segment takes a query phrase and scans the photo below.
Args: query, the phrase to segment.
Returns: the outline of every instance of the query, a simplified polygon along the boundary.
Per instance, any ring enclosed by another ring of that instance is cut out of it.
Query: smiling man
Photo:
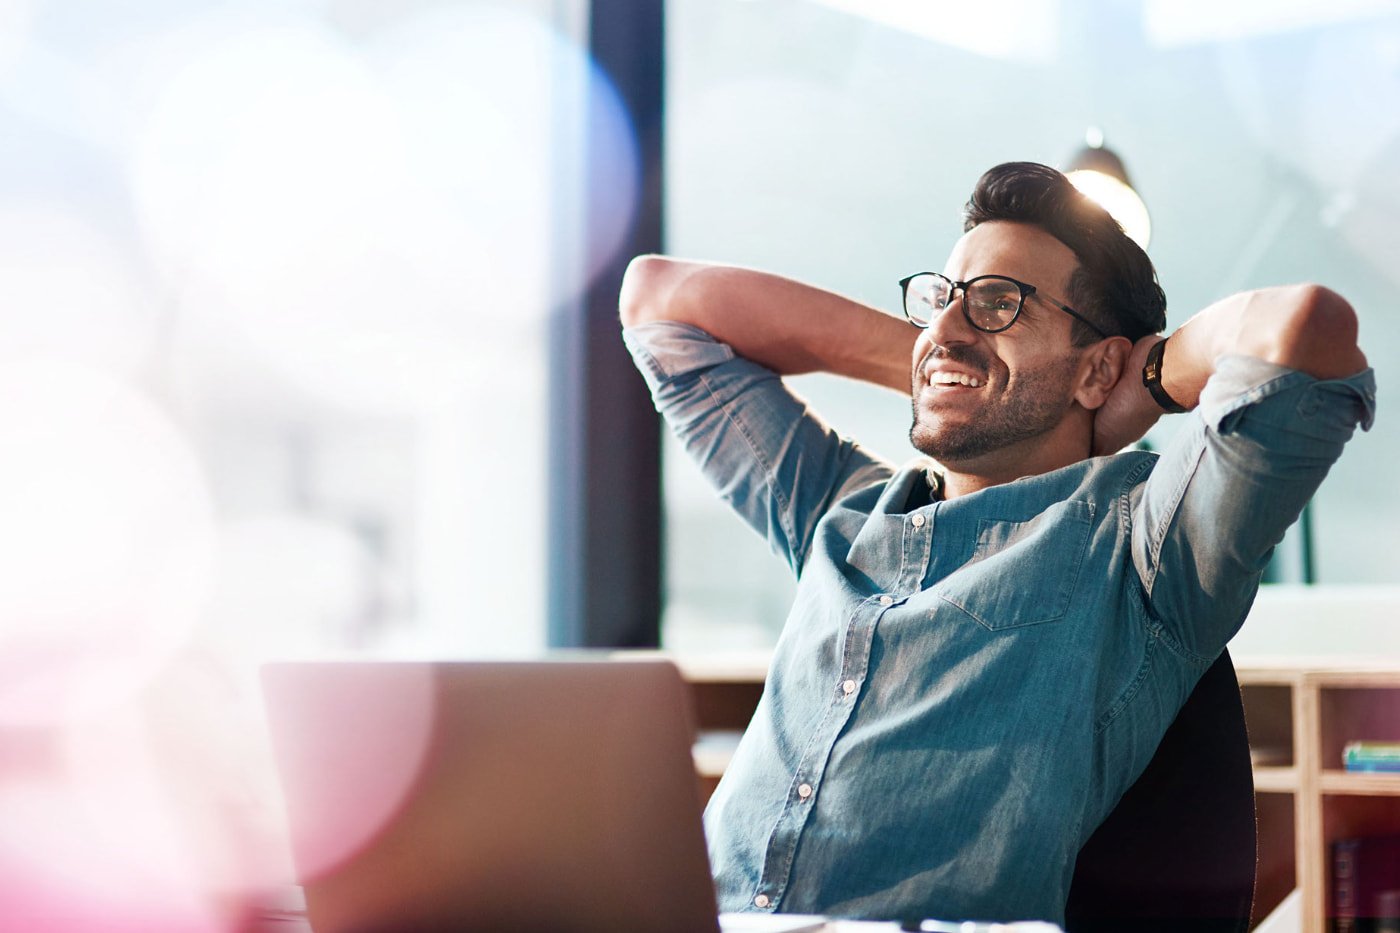
[[[1206,308],[1164,340],[1165,300],[1148,257],[1054,168],[1010,162],[984,174],[967,204],[964,232],[942,270],[903,279],[905,321],[822,290],[756,271],[645,256],[632,262],[620,297],[625,339],[671,427],[721,494],[790,565],[799,583],[758,710],[705,814],[721,908],[883,918],[924,916],[1061,922],[1077,851],[1143,769],[1193,686],[1246,617],[1269,556],[1359,424],[1370,427],[1375,383],[1357,343],[1356,314],[1342,298],[1320,286],[1291,286],[1234,295]],[[783,385],[781,375],[827,370],[912,394],[914,462],[896,468],[836,434]],[[1118,452],[1168,411],[1195,409],[1165,453]]]

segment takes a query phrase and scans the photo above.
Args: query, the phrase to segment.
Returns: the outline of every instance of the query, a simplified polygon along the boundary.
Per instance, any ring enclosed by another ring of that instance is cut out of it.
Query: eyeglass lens
[[[985,331],[999,331],[1009,326],[1016,317],[1022,298],[1020,286],[1012,280],[986,276],[971,283],[965,289],[966,314],[974,326]],[[932,274],[917,275],[909,281],[906,293],[906,313],[915,324],[925,326],[945,310],[952,301],[953,285],[948,279]]]

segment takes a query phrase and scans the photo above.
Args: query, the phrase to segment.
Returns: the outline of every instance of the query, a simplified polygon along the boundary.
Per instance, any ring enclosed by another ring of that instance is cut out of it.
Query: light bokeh
[[[0,575],[0,726],[29,728],[99,715],[128,699],[180,650],[204,614],[212,556],[212,507],[201,469],[184,438],[149,400],[113,378],[68,363],[31,361],[0,367],[0,563],[7,571]]]
[[[167,0],[0,0],[0,353],[0,799],[0,929],[221,931],[245,922],[249,906],[294,879],[277,769],[267,735],[257,670],[265,660],[290,657],[481,657],[538,652],[544,645],[549,327],[621,249],[639,203],[637,142],[614,87],[587,56],[582,0],[447,3]],[[389,814],[413,775],[409,748],[405,768],[381,796],[370,787],[361,825],[327,835],[314,862],[346,858]],[[394,735],[405,739],[428,720],[409,716]]]
[[[44,358],[66,359],[127,380],[141,376],[154,359],[162,321],[132,255],[73,204],[14,199],[0,207],[0,365]]]
[[[817,0],[826,5],[910,33],[997,59],[1045,63],[1053,61],[1060,47],[1059,13],[1067,0],[987,0],[975,4],[949,0]]]
[[[31,0],[0,0],[0,76],[5,76],[27,44],[31,13]]]
[[[304,878],[317,878],[338,868],[364,850],[403,807],[429,755],[436,718],[437,691],[432,668],[420,665],[350,668],[321,665],[316,668],[278,669],[266,673],[267,699],[274,747],[277,751],[298,873]]]

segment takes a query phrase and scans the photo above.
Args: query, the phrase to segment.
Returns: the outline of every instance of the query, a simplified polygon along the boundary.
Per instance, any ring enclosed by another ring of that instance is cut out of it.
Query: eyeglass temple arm
[[[1064,304],[1044,294],[1039,294],[1040,297],[1066,313],[1083,323],[1096,333],[1102,338],[1106,338],[1111,335],[1106,333],[1100,328],[1081,314]]]

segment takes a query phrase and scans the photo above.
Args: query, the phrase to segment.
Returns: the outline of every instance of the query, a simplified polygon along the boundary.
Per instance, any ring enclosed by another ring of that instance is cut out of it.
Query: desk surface
[[[901,927],[899,923],[846,920],[825,920],[818,916],[802,917],[794,914],[721,914],[725,933],[762,933],[766,930],[790,929],[794,921],[811,920],[812,926],[803,929],[825,933],[899,933]],[[250,928],[251,933],[312,933],[304,912],[304,901],[298,888],[290,886],[256,909],[254,921]],[[984,924],[926,921],[923,929],[929,933],[1063,933],[1060,928],[1051,924],[1036,922],[1005,924]]]
[[[1380,675],[1400,675],[1400,658],[1376,658],[1362,655],[1340,654],[1303,658],[1295,656],[1256,654],[1236,654],[1232,653],[1233,663],[1242,681],[1280,676],[1313,676],[1334,677]],[[616,652],[613,656],[619,659],[662,658],[670,660],[678,666],[686,680],[693,683],[723,683],[764,682],[773,653],[768,650],[672,653],[662,650],[632,650]]]

